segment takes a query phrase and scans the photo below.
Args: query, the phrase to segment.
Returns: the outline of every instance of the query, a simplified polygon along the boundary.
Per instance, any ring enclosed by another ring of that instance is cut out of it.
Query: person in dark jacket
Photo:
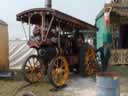
[[[100,52],[100,56],[102,65],[101,64],[102,69],[101,67],[102,72],[103,72],[107,71],[108,67],[108,64],[111,54],[110,50],[109,45],[108,43],[104,42],[102,47],[101,47],[97,50],[96,51],[96,52]]]

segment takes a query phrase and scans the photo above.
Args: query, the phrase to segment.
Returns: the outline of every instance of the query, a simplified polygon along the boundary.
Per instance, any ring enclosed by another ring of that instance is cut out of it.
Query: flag
[[[110,13],[108,12],[104,12],[104,19],[107,26],[110,25]]]
[[[110,15],[112,8],[113,7],[107,7],[109,8],[105,8],[104,15],[104,19],[107,26],[111,25],[110,24]]]

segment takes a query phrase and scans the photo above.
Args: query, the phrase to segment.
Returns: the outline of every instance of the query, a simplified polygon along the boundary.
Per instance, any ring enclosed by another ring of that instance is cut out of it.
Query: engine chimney
[[[52,6],[52,0],[45,0],[45,8],[51,8]]]

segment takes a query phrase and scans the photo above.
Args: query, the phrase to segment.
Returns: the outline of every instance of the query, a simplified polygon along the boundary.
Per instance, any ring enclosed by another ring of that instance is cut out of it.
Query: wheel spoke
[[[26,68],[27,66],[30,70],[32,68],[32,64],[31,66],[30,62],[27,62],[25,66]]]
[[[32,69],[32,65],[30,59],[28,61],[30,66],[31,66]]]
[[[64,62],[65,61],[61,60],[60,65],[61,68],[65,67],[64,66]]]
[[[58,60],[56,60],[54,65],[57,69],[58,67]]]
[[[34,81],[39,81],[41,79],[42,75],[39,71],[38,73],[35,74]]]
[[[26,69],[30,69],[30,66],[26,65],[25,68]]]
[[[36,63],[38,62],[40,62],[36,59],[36,61],[34,61],[34,65],[38,64]]]

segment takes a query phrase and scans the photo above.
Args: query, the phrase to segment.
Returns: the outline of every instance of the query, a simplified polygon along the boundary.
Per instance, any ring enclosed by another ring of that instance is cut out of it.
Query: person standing
[[[120,44],[120,32],[117,30],[115,33],[115,48],[120,48],[121,47]]]
[[[101,64],[102,62],[101,68],[102,72],[103,72],[107,71],[108,67],[108,65],[111,54],[110,50],[109,45],[108,43],[104,42],[102,47],[101,47],[97,50],[96,51],[96,52],[100,52],[101,56],[100,54],[101,60]]]

